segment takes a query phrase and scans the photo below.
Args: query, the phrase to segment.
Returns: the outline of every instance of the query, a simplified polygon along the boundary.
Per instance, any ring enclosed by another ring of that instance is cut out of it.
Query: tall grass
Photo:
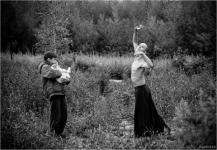
[[[119,128],[119,124],[124,118],[133,124],[134,105],[135,101],[134,96],[134,90],[129,76],[130,68],[133,58],[131,57],[114,57],[90,56],[81,55],[77,56],[77,64],[87,65],[88,69],[79,68],[71,72],[71,82],[66,88],[66,93],[68,117],[66,126],[64,132],[68,138],[62,139],[46,135],[46,133],[49,129],[49,102],[43,96],[41,81],[37,68],[38,63],[44,58],[41,56],[15,55],[13,61],[6,55],[1,53],[1,90],[2,94],[1,101],[1,122],[2,144],[2,148],[81,148],[102,149],[106,148],[113,149],[122,148],[126,149],[147,148],[182,148],[186,147],[191,148],[197,148],[202,145],[198,141],[203,140],[203,145],[207,143],[204,139],[213,129],[207,128],[207,132],[202,132],[200,127],[196,128],[200,135],[197,141],[189,144],[190,139],[196,135],[193,132],[191,123],[186,122],[190,118],[194,120],[196,115],[204,117],[204,115],[211,116],[215,113],[213,101],[207,101],[206,105],[210,105],[212,108],[202,105],[200,101],[206,101],[207,97],[215,98],[215,83],[213,77],[208,70],[201,73],[191,76],[187,76],[183,72],[172,67],[171,63],[171,59],[163,59],[154,60],[155,68],[150,76],[147,77],[147,83],[151,90],[154,102],[160,115],[165,119],[169,126],[173,129],[184,126],[184,121],[188,126],[171,141],[167,135],[155,136],[150,140],[144,138],[140,139],[134,139],[133,136],[125,137]],[[182,112],[176,109],[184,99],[187,103],[191,113],[187,118],[183,118]],[[108,80],[115,73],[120,75],[125,80],[118,84]],[[104,80],[105,92],[104,96],[100,95],[100,82]],[[62,56],[61,60],[72,63],[71,56]],[[181,116],[182,123],[177,123],[173,121],[177,116]],[[201,127],[206,128],[204,120]],[[188,137],[182,136],[188,132]],[[205,109],[202,112],[197,109]],[[201,94],[201,89],[205,94]],[[213,127],[213,122],[211,122],[211,127]]]

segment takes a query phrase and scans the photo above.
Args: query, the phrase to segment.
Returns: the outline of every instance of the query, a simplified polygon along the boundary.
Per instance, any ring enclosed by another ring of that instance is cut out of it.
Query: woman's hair
[[[147,46],[145,43],[140,43],[136,49],[134,55],[136,56],[141,54],[141,52],[144,53],[146,52]]]
[[[140,43],[138,47],[138,50],[144,52],[145,52],[148,47],[147,44],[143,43]]]

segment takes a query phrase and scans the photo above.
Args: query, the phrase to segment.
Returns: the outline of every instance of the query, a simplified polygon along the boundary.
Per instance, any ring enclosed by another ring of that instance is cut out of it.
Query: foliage
[[[214,14],[216,11],[216,2],[211,1],[207,3],[200,1],[196,2],[182,2],[182,11],[180,12],[180,16],[178,20],[177,21],[177,30],[179,35],[180,35],[177,42],[182,48],[187,49],[188,49],[187,53],[188,53],[199,54],[197,53],[203,54],[207,56],[213,55],[215,52],[216,43],[215,45],[216,37],[216,22],[214,18],[216,18]],[[203,14],[200,13],[203,12],[207,12]]]
[[[194,107],[197,107],[197,109],[192,109],[189,107],[193,104],[190,102],[185,101],[182,99],[179,104],[176,108],[176,116],[174,119],[179,127],[179,131],[177,135],[177,136],[184,145],[184,147],[190,148],[194,147],[195,148],[207,148],[205,147],[214,148],[216,145],[216,113],[216,107],[215,109],[216,104],[215,97],[216,95],[214,94],[215,90],[215,86],[211,81],[209,85],[211,89],[214,93],[210,95],[201,89],[199,90],[198,101],[195,105]]]
[[[39,30],[37,30],[36,36],[38,37],[38,41],[35,46],[38,49],[42,52],[52,50],[58,54],[66,53],[68,49],[68,45],[70,42],[70,38],[68,38],[69,33],[69,29],[68,31],[67,27],[69,23],[69,19],[68,15],[69,9],[68,11],[66,7],[64,10],[64,6],[66,6],[66,2],[51,2],[47,11],[47,13],[44,13],[43,16],[43,26],[42,24]]]
[[[164,135],[154,136],[150,139],[142,138],[138,139],[134,139],[133,134],[126,135],[118,126],[124,120],[128,120],[128,122],[133,123],[134,104],[134,89],[125,69],[122,73],[126,75],[121,83],[110,82],[109,71],[117,71],[125,66],[125,68],[129,68],[133,58],[127,57],[112,57],[92,56],[78,55],[77,60],[86,64],[95,64],[87,70],[76,69],[72,71],[70,84],[66,88],[66,93],[68,117],[64,133],[67,137],[63,139],[48,134],[49,126],[49,102],[43,98],[40,76],[37,71],[37,65],[42,60],[42,56],[35,57],[26,55],[16,55],[12,61],[8,59],[10,57],[2,53],[1,60],[2,69],[1,84],[2,97],[1,108],[1,131],[3,138],[1,140],[2,148],[68,148],[82,148],[97,149],[110,148],[114,149],[121,148],[127,149],[146,148],[162,148],[166,149],[171,148],[198,148],[205,145],[215,145],[213,141],[215,126],[214,127],[215,112],[215,87],[212,75],[208,72],[204,72],[187,77],[182,71],[172,68],[171,59],[158,59],[154,60],[155,68],[147,79],[147,83],[152,92],[153,99],[159,113],[173,130],[185,127],[181,132],[176,131],[175,135],[168,136]],[[100,93],[100,82],[104,81],[105,86],[104,95]],[[62,61],[69,61],[71,57],[62,56]],[[175,108],[180,102],[180,112]],[[196,139],[194,143],[189,143],[192,138]],[[179,122],[173,121],[174,116]],[[183,104],[183,100],[187,101]]]
[[[149,47],[148,54],[154,58],[164,55],[171,56],[178,53],[187,54],[214,56],[216,44],[216,1],[193,1],[189,2],[171,1],[94,1],[89,1],[83,0],[81,1],[72,1],[56,2],[58,1],[28,2],[24,1],[20,2],[1,2],[3,7],[2,28],[4,41],[2,45],[2,51],[23,52],[38,53],[42,53],[49,50],[57,51],[58,54],[74,52],[89,54],[95,53],[100,54],[111,54],[119,56],[133,52],[132,38],[134,25],[143,24],[144,28],[139,34],[139,42],[146,42]]]

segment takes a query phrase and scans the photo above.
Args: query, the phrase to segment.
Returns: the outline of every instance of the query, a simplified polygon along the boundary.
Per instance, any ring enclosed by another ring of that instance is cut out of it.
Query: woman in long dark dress
[[[137,36],[137,31],[143,27],[138,25],[135,29],[133,36],[133,43],[135,52],[134,55],[135,56],[134,61],[132,65],[131,72],[131,79],[133,83],[135,90],[135,97],[136,101],[135,103],[134,124],[134,131],[135,137],[150,136],[152,135],[150,134],[156,134],[162,132],[164,132],[164,126],[170,133],[170,129],[166,124],[162,118],[158,113],[152,99],[151,92],[149,88],[146,84],[145,77],[145,73],[146,69],[150,69],[153,68],[153,64],[151,60],[147,57],[145,53],[147,48],[147,46],[144,42],[138,45],[135,41],[135,36]]]

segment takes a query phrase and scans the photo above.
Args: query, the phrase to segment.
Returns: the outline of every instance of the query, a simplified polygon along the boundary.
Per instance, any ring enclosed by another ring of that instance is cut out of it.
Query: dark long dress
[[[134,131],[135,137],[147,136],[151,136],[152,133],[156,134],[164,131],[164,127],[168,127],[165,123],[161,116],[158,113],[152,99],[151,92],[148,86],[146,85],[141,85],[143,86],[139,86],[135,87],[135,95],[136,101],[135,105],[134,122]]]

